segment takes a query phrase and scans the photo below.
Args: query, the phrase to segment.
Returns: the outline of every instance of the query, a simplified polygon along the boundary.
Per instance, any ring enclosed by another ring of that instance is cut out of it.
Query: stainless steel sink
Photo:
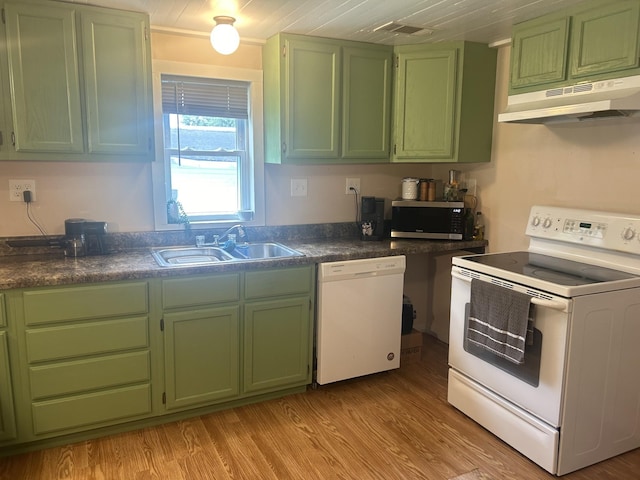
[[[304,256],[303,254],[282,244],[271,242],[258,242],[238,245],[230,253],[221,247],[210,246],[200,247],[170,247],[153,249],[152,254],[159,266],[168,267],[191,266],[213,264],[223,262],[237,262],[264,259]]]
[[[207,264],[237,260],[236,258],[221,248],[217,247],[171,247],[152,250],[152,255],[160,266],[168,267],[185,266],[190,266],[202,264]]]
[[[303,254],[299,252],[281,244],[272,242],[266,242],[262,243],[250,243],[237,245],[236,248],[230,253],[240,259],[261,259],[298,256],[303,256]]]

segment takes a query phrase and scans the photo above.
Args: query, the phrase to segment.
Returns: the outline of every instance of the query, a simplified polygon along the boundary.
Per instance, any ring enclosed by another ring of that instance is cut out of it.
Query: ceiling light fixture
[[[210,36],[211,43],[214,49],[221,54],[226,55],[232,54],[238,48],[240,39],[237,30],[233,25],[236,20],[234,17],[226,16],[216,16],[213,18],[217,25],[212,30]]]

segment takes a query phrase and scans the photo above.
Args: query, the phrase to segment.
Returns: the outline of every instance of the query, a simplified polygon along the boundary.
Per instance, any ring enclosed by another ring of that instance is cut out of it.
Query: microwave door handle
[[[545,308],[550,308],[556,310],[563,311],[567,312],[567,305],[563,302],[543,299],[536,297],[531,297],[531,303]],[[465,276],[458,273],[452,270],[451,276],[471,284],[471,277]]]

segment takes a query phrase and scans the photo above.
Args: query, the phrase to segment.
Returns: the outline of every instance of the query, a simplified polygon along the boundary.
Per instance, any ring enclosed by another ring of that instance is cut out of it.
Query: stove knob
[[[540,222],[540,218],[538,216],[534,216],[531,222],[531,225],[535,227],[539,226]]]
[[[543,224],[543,228],[547,229],[551,227],[552,225],[552,219],[548,217],[544,220]]]
[[[622,232],[622,239],[626,241],[629,241],[633,239],[636,235],[636,231],[632,228],[630,227],[626,227]]]

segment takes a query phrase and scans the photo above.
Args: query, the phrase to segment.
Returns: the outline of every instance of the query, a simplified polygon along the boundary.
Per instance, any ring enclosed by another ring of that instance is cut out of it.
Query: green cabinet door
[[[310,383],[311,378],[310,359],[310,296],[295,297],[245,303],[244,318],[244,393],[261,393],[289,386],[304,385]]]
[[[189,406],[210,404],[231,399],[239,395],[239,307],[235,305],[170,313],[164,315],[165,333],[164,338],[165,354],[166,398],[166,409],[176,409]]]
[[[580,78],[607,72],[614,72],[639,67],[639,55],[640,3],[635,0],[615,3],[576,14],[573,19],[571,39],[571,69],[570,76],[574,78]]]
[[[396,74],[394,124],[394,151],[392,161],[400,163],[416,163],[489,162],[491,157],[496,66],[497,56],[495,50],[486,45],[472,42],[452,42],[447,44],[407,46],[396,47],[398,62]]]
[[[12,115],[14,130],[15,156],[5,156],[11,159],[45,160],[102,160],[127,158],[144,160],[152,158],[153,144],[150,62],[147,16],[143,14],[54,2],[44,3],[6,4],[5,8]]]
[[[150,91],[146,34],[146,16],[125,12],[90,11],[81,13],[83,65],[86,101],[87,133],[87,148],[90,153],[121,154],[147,154],[151,148],[151,128]]]
[[[0,330],[0,441],[9,440],[16,437],[16,425],[15,420],[13,398],[11,376],[9,366],[8,345],[7,332]]]
[[[551,20],[533,21],[514,26],[512,38],[512,45],[510,83],[512,89],[535,86],[553,82],[565,81],[567,74],[567,43],[569,31],[569,17],[564,17]]]
[[[265,159],[266,163],[311,164],[339,164],[388,162],[390,153],[391,92],[392,72],[392,47],[388,46],[288,34],[279,34],[267,40],[263,54],[264,63]]]
[[[342,112],[342,157],[348,159],[389,160],[390,122],[391,108],[392,50],[384,47],[367,48],[361,47],[343,47],[343,89]]]
[[[285,109],[284,127],[285,139],[284,152],[287,159],[334,159],[339,157],[339,98],[341,72],[340,55],[340,47],[336,45],[293,38],[288,38],[285,42],[285,62],[286,80],[284,97]]]
[[[438,159],[452,159],[456,116],[457,64],[457,50],[453,48],[440,50],[426,49],[422,52],[398,53],[398,66],[396,90],[395,119],[395,159],[399,161]]]
[[[80,89],[77,59],[76,27],[75,12],[65,5],[10,4],[5,4],[8,54],[14,129],[16,152],[83,152],[83,141]]]

